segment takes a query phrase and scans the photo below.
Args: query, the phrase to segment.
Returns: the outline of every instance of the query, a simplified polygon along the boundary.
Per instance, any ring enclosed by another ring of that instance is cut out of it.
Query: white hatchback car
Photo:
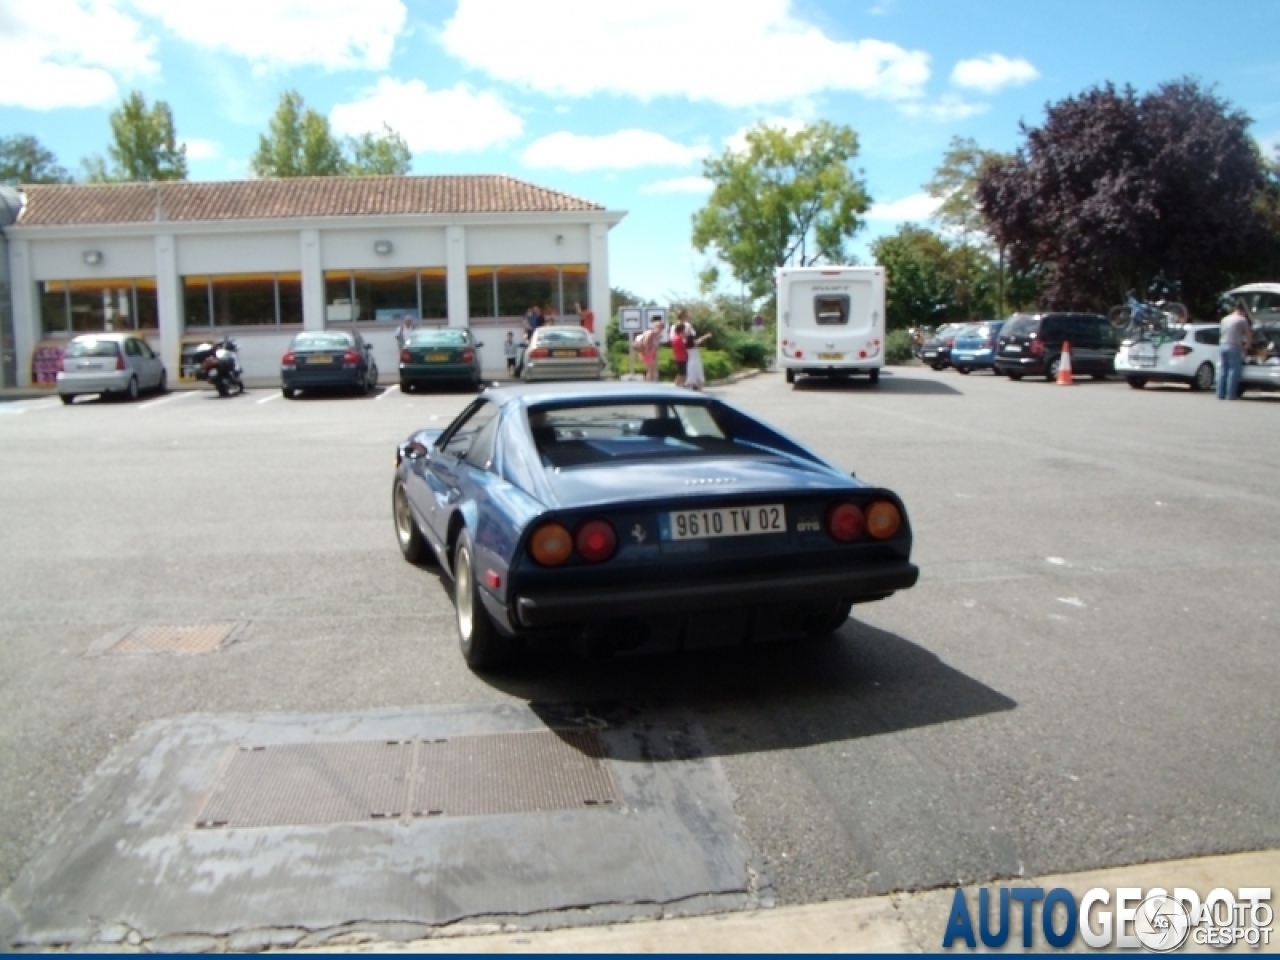
[[[163,394],[167,388],[167,375],[161,359],[140,335],[105,332],[77,336],[68,343],[63,354],[56,380],[57,390],[63,403],[71,404],[76,396],[84,394],[117,395],[136,401],[141,391],[154,390]]]
[[[1115,356],[1114,367],[1117,374],[1124,377],[1132,388],[1141,389],[1149,382],[1167,382],[1186,383],[1194,392],[1214,389],[1220,329],[1218,323],[1187,323],[1175,327],[1154,339],[1124,340]]]

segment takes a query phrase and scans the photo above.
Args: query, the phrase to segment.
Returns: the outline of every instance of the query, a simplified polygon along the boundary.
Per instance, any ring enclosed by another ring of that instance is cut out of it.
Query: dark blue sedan
[[[378,380],[378,371],[371,347],[358,332],[340,330],[304,331],[296,335],[281,361],[281,389],[285,399],[293,399],[298,391],[321,389],[347,389],[362,394],[370,394],[375,390]]]
[[[919,571],[910,561],[912,536],[905,508],[895,493],[852,477],[793,440],[721,400],[665,386],[615,383],[529,386],[489,390],[445,429],[417,431],[398,447],[392,497],[396,535],[403,554],[413,563],[435,561],[453,581],[462,655],[476,671],[500,668],[525,638],[573,639],[595,652],[645,651],[743,643],[772,638],[827,635],[844,624],[854,603],[878,600],[915,584]]]

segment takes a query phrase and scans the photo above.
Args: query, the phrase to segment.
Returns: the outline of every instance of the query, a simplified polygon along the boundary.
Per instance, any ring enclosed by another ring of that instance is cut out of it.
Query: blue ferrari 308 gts
[[[415,563],[435,561],[453,581],[459,638],[464,659],[476,671],[501,668],[524,638],[575,639],[596,652],[676,649],[829,634],[846,622],[852,604],[880,599],[916,584],[918,570],[910,561],[912,536],[905,508],[896,494],[848,475],[799,443],[724,401],[698,393],[652,384],[590,383],[490,389],[443,430],[419,430],[398,446],[392,495],[395,530],[404,557]]]

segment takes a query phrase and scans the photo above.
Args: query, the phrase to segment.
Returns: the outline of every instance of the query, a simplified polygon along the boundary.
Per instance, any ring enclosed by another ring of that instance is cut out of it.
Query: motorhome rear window
[[[847,325],[849,318],[850,298],[846,295],[822,295],[814,297],[814,306],[816,322],[819,325]]]

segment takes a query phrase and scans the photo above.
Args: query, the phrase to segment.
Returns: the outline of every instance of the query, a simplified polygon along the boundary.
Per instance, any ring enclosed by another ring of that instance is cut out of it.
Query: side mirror
[[[426,458],[429,452],[428,448],[423,444],[417,441],[413,441],[405,445],[404,454],[408,459],[422,459]]]
[[[484,347],[484,343],[482,342],[478,342],[473,345],[477,348],[482,348]]]

